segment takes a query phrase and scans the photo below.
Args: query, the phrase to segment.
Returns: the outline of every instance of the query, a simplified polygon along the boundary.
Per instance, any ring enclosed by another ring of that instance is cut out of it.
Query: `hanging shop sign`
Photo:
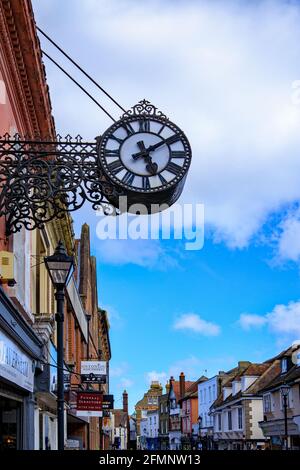
[[[103,415],[102,409],[103,395],[101,392],[77,392],[77,416],[98,417],[102,417]]]
[[[106,382],[106,376],[107,372],[106,367],[106,362],[104,361],[95,361],[92,360],[88,361],[82,361],[81,364],[81,379],[83,383],[92,383],[105,384]]]
[[[103,395],[103,406],[102,404],[103,410],[113,410],[114,408],[114,396],[112,395]]]
[[[34,379],[35,361],[26,354],[7,336],[0,330],[0,376],[31,392],[33,391],[34,383]]]

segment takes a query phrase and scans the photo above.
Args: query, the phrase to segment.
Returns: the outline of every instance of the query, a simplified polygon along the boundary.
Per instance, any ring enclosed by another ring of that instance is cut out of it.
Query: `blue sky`
[[[264,361],[300,337],[300,287],[299,270],[300,248],[300,131],[300,48],[300,7],[298,2],[272,1],[197,1],[73,0],[40,2],[32,0],[38,24],[107,89],[127,109],[143,98],[148,98],[184,130],[193,146],[193,160],[181,202],[205,205],[205,244],[201,251],[186,251],[181,240],[100,241],[96,236],[97,217],[88,206],[74,215],[77,234],[82,223],[87,222],[91,225],[92,249],[98,260],[99,304],[110,312],[112,352],[111,387],[118,407],[124,387],[128,390],[131,408],[146,390],[150,380],[157,378],[164,385],[168,377],[184,371],[189,380],[230,368],[239,360]],[[109,119],[51,64],[45,61],[57,130],[63,134],[80,134],[89,140],[100,134],[110,125]],[[85,85],[118,118],[120,113],[49,45],[41,38],[43,47]]]

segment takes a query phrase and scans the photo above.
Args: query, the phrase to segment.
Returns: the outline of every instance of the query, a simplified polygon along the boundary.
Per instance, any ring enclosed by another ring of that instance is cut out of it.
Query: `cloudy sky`
[[[97,255],[100,305],[110,310],[112,351],[112,389],[118,407],[122,390],[128,389],[131,406],[140,398],[150,380],[157,378],[164,384],[169,376],[184,371],[189,379],[196,379],[205,372],[208,376],[234,366],[237,360],[263,361],[300,337],[300,293],[299,270],[300,248],[300,35],[300,3],[295,1],[141,0],[32,0],[38,25],[52,37],[127,109],[143,98],[150,100],[184,130],[192,145],[193,160],[181,202],[205,205],[205,244],[201,251],[186,251],[181,240],[99,240],[96,231],[98,219],[88,206],[75,215],[75,225],[78,234],[82,223],[89,222],[91,229],[93,254]],[[101,134],[112,122],[59,71],[45,59],[48,79],[57,129],[62,134],[80,134],[89,140]],[[42,47],[61,63],[118,119],[120,112],[41,37]]]

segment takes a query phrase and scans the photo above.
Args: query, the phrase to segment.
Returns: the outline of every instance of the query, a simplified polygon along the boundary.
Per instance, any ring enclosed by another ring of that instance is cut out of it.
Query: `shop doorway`
[[[0,450],[17,450],[22,448],[22,403],[2,396],[0,394]]]

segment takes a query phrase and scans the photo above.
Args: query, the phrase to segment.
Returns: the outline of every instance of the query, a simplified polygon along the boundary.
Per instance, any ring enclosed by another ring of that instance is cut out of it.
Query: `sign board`
[[[53,394],[57,394],[57,350],[55,346],[54,346],[52,342],[50,342],[49,352],[50,354],[49,363],[50,361],[50,369],[49,386],[50,390]],[[67,370],[67,366],[64,362],[64,391],[68,391],[70,386],[70,374]]]
[[[0,376],[33,393],[34,381],[35,362],[24,352],[7,336],[0,330]]]
[[[103,410],[113,410],[114,408],[114,396],[112,395],[103,395],[103,402],[102,406]]]
[[[98,417],[102,417],[103,415],[102,409],[103,395],[101,392],[77,392],[77,416]]]
[[[81,364],[81,378],[83,383],[92,383],[105,384],[106,382],[106,362],[104,361],[96,361],[90,360],[88,361],[82,361]]]

